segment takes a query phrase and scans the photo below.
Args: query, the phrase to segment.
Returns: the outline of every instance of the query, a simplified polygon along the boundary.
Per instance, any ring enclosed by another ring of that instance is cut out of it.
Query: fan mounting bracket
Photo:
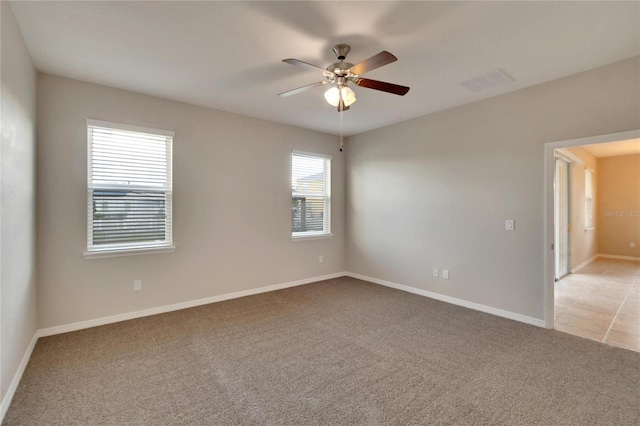
[[[333,51],[339,60],[343,60],[346,59],[347,54],[350,52],[351,48],[349,45],[345,44],[338,44],[333,47]]]

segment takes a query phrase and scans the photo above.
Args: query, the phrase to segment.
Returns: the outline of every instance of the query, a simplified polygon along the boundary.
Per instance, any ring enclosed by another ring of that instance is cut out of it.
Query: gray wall
[[[344,155],[338,151],[338,137],[143,95],[40,73],[38,83],[38,297],[39,327],[45,328],[299,280],[344,271],[344,165]],[[87,260],[82,256],[86,249],[87,153],[85,122],[88,118],[175,131],[174,146],[174,232],[175,252]],[[334,238],[291,242],[291,213],[290,154],[293,149],[332,155],[332,228]],[[143,280],[143,290],[134,292],[132,282],[137,279]],[[324,256],[324,263],[317,262],[320,255]]]
[[[36,330],[35,251],[35,145],[36,73],[8,3],[1,1],[1,81],[0,212],[0,345],[0,397],[4,400],[9,386]]]
[[[349,138],[347,171],[347,271],[441,294],[539,319],[544,317],[543,179],[545,143],[640,128],[640,60],[631,59],[508,94],[430,115]],[[433,278],[432,267],[450,269],[452,279]],[[515,232],[505,232],[505,219],[515,219]],[[426,93],[410,93],[409,96],[430,96]]]

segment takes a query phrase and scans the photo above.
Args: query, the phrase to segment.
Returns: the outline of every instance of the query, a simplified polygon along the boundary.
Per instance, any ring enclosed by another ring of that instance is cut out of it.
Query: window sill
[[[175,246],[165,246],[161,247],[153,247],[135,248],[127,249],[107,250],[87,252],[84,253],[84,259],[93,259],[125,256],[138,255],[152,254],[169,253],[175,251]]]
[[[320,239],[329,239],[333,237],[333,234],[319,234],[317,235],[303,235],[291,236],[291,241],[311,240]]]

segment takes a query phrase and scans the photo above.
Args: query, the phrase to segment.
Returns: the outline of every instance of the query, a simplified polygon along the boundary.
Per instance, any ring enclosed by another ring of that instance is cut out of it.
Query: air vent
[[[461,83],[459,84],[468,90],[475,93],[478,92],[495,87],[515,81],[503,71],[500,68],[473,79]]]

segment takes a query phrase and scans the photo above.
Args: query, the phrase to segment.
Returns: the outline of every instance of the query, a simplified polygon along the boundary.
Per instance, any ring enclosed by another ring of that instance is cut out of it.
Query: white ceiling
[[[640,139],[628,139],[630,140],[625,140],[606,143],[594,144],[581,146],[586,150],[596,157],[600,158],[604,157],[608,157],[640,154]]]
[[[404,97],[356,87],[357,101],[344,116],[345,135],[354,134],[522,88],[640,55],[640,2],[595,1],[519,2],[261,2],[51,1],[11,1],[11,5],[37,69],[44,72],[334,134],[339,133],[339,114],[323,100],[323,87],[282,99],[277,93],[322,80],[321,73],[285,64],[282,59],[295,58],[325,67],[336,60],[330,47],[341,42],[353,46],[347,60],[355,64],[385,49],[396,55],[399,61],[367,73],[365,77],[410,86],[412,90]],[[516,81],[473,94],[459,84],[500,68]]]

